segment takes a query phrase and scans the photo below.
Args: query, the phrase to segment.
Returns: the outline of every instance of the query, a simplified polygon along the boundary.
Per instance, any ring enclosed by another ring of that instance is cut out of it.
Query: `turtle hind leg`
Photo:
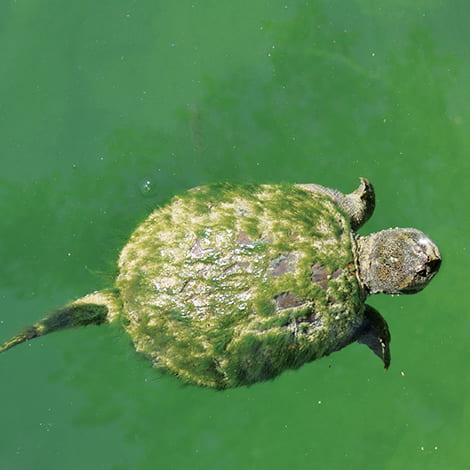
[[[24,329],[14,337],[4,343],[0,348],[0,353],[5,351],[17,345],[42,335],[40,328],[38,323],[34,325]]]
[[[94,324],[100,324],[106,321],[108,310],[105,305],[87,304],[72,305],[61,308],[53,312],[42,320],[31,326],[26,328],[1,346],[0,353],[5,351],[17,345],[43,335],[61,330]]]
[[[120,306],[118,294],[112,290],[103,290],[86,296],[54,311],[44,318],[35,324],[26,328],[8,341],[0,346],[0,353],[5,351],[17,345],[43,335],[54,332],[94,324],[98,325],[110,321],[118,315]]]
[[[383,362],[385,370],[389,368],[391,359],[390,346],[391,337],[388,326],[384,318],[380,314],[379,312],[369,305],[365,305],[364,320],[356,336],[356,341],[369,347]]]

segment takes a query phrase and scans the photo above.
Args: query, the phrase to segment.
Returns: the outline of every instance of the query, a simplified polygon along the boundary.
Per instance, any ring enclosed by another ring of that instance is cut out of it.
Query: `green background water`
[[[470,5],[465,1],[320,1],[142,1],[128,0],[67,2],[54,0],[3,1],[0,6],[0,339],[4,339],[58,305],[109,284],[115,258],[132,229],[151,209],[181,190],[212,181],[315,182],[350,192],[357,184],[357,176],[367,176],[377,188],[377,209],[362,234],[392,226],[416,226],[430,235],[440,246],[445,260],[438,278],[420,295],[401,297],[376,296],[369,300],[388,320],[392,334],[392,367],[387,373],[366,347],[355,344],[331,356],[252,387],[220,392],[182,385],[177,379],[162,376],[132,351],[125,335],[113,327],[93,327],[44,337],[0,356],[0,469],[265,469],[300,468],[465,469],[469,466],[470,414],[468,278],[470,103]]]

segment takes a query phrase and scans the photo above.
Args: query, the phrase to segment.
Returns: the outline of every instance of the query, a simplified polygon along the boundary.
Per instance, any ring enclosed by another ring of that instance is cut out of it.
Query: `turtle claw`
[[[390,350],[390,346],[391,336],[386,321],[377,310],[368,305],[365,305],[364,320],[359,331],[356,341],[369,347],[383,362],[385,370],[389,368],[391,359]]]

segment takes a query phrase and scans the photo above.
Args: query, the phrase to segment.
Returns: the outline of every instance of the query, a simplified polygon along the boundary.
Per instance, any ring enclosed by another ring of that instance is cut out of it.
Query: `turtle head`
[[[358,258],[360,277],[369,294],[379,293],[394,294],[410,294],[418,292],[425,287],[438,271],[441,263],[441,256],[438,248],[435,243],[422,232],[412,228],[395,228],[381,231],[368,236],[358,238]]]

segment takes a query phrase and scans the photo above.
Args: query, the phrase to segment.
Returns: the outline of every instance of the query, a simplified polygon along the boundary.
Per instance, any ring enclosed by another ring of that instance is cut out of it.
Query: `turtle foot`
[[[390,346],[391,336],[386,321],[377,310],[368,305],[365,305],[364,320],[363,324],[362,324],[356,341],[369,347],[383,362],[385,370],[389,368],[391,359],[390,350]]]
[[[361,227],[371,216],[375,207],[375,194],[373,186],[368,179],[361,177],[359,186],[356,190],[349,194],[345,195],[344,199],[340,202],[342,207],[350,217],[351,227],[354,231]]]

